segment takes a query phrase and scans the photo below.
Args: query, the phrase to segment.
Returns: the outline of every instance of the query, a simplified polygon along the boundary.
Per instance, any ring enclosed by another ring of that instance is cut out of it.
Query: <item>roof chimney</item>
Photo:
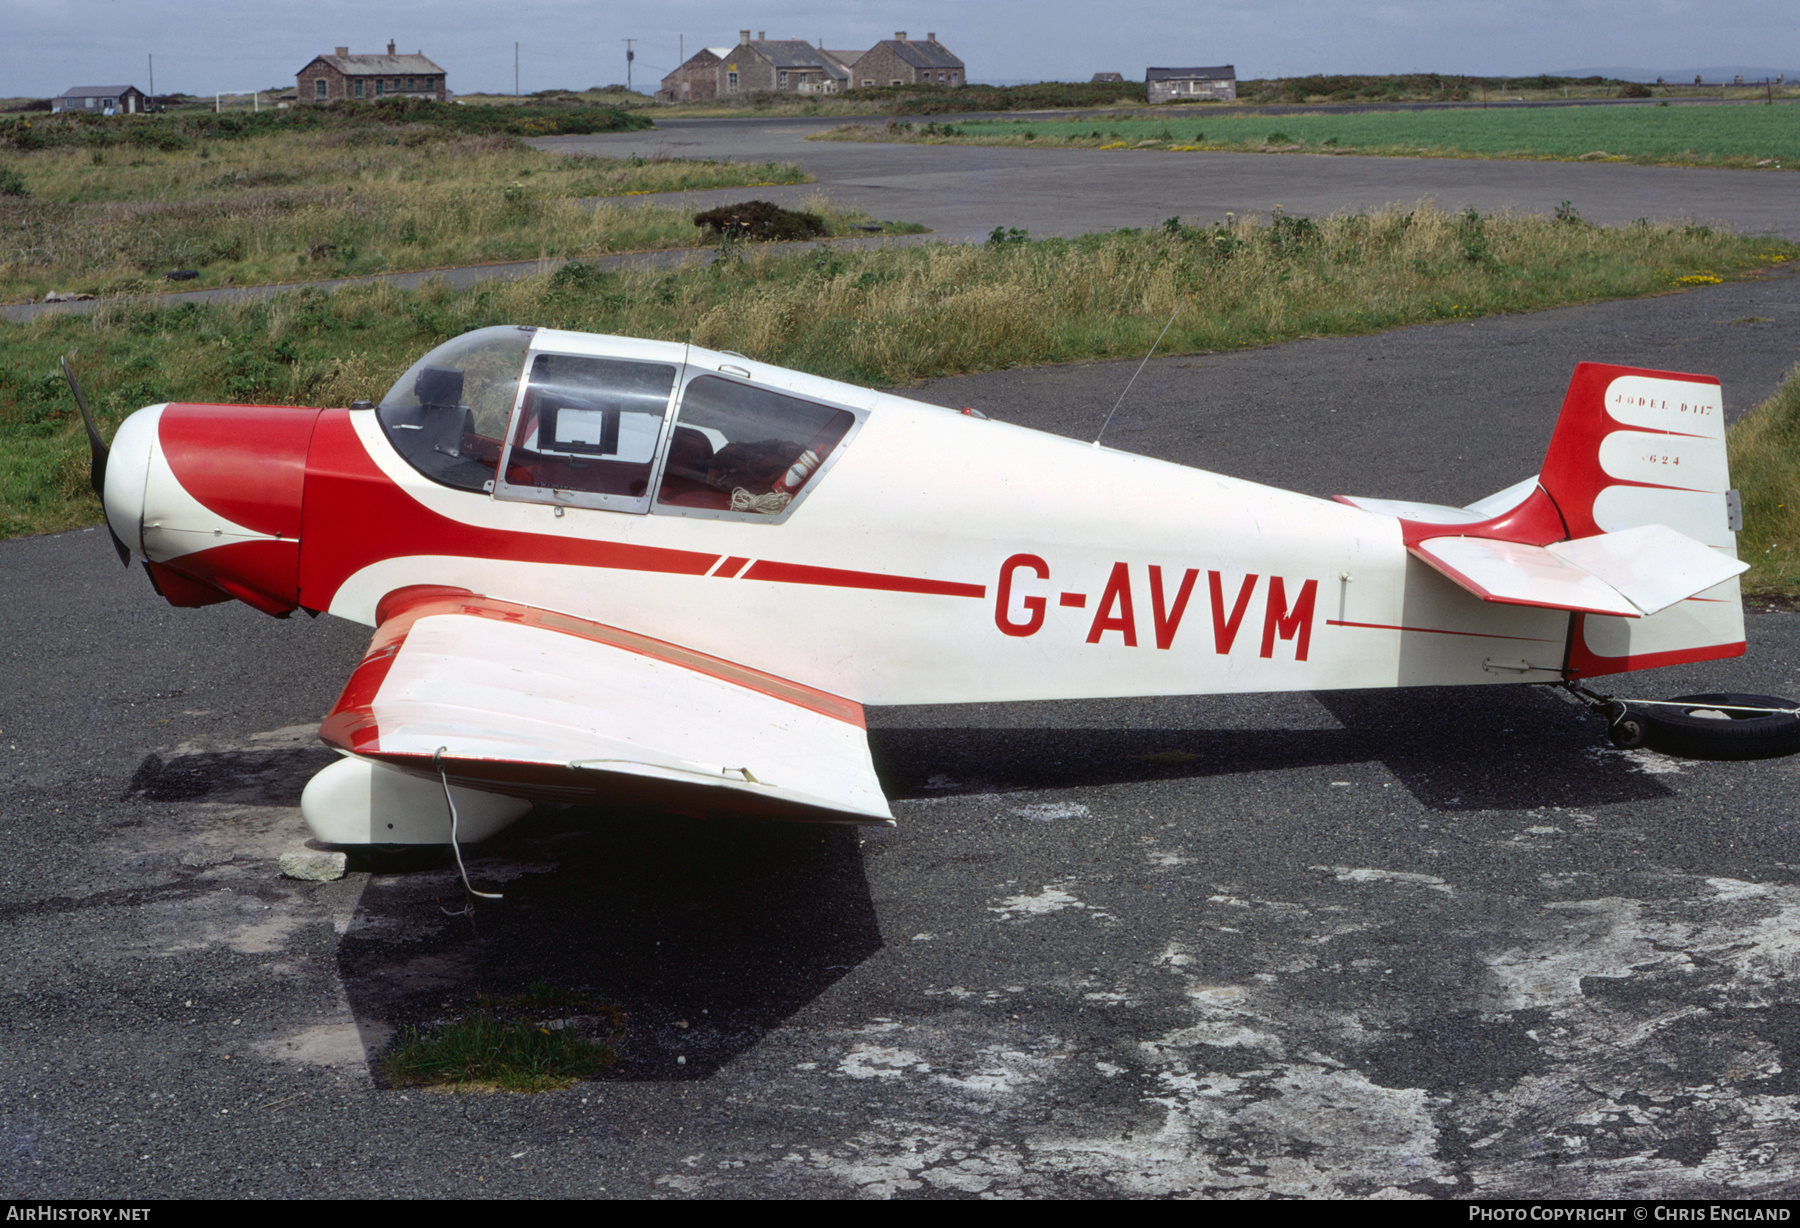
[[[934,43],[937,42],[935,32],[928,32],[927,39],[926,41]]]
[[[336,56],[344,57],[349,55],[349,50],[348,46],[338,46],[335,50]]]
[[[906,31],[897,31],[895,35],[895,40],[903,42],[907,41]]]
[[[766,31],[758,31],[758,41],[766,41]]]
[[[395,42],[391,38],[387,45],[387,56],[395,56]]]
[[[749,44],[750,40],[750,30],[744,29],[740,31],[740,46]]]

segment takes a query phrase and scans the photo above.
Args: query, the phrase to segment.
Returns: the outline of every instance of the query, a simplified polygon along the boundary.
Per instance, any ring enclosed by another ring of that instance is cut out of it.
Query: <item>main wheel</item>
[[[1782,756],[1800,751],[1800,717],[1790,712],[1747,711],[1743,709],[1793,709],[1799,706],[1793,700],[1770,696],[1746,694],[1703,694],[1678,697],[1670,702],[1675,706],[1656,705],[1642,712],[1647,728],[1646,744],[1659,752],[1688,758],[1738,760]]]

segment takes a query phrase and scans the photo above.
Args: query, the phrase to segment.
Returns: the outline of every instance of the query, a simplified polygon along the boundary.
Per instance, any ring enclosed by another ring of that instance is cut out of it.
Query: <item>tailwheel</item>
[[[1613,747],[1622,750],[1638,749],[1646,745],[1649,735],[1649,726],[1644,716],[1619,703],[1609,704],[1607,736]]]

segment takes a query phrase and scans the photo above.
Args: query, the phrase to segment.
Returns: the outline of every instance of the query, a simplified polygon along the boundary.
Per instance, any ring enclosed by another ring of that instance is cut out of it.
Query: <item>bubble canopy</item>
[[[397,451],[426,477],[455,488],[480,492],[490,488],[535,329],[506,325],[481,329],[455,338],[429,351],[390,388],[376,411],[384,432]]]
[[[498,325],[458,336],[425,354],[390,388],[375,412],[393,449],[423,476],[440,485],[498,499],[611,511],[781,523],[814,487],[862,416],[857,410],[759,383],[736,364],[716,365],[727,357],[659,342]]]

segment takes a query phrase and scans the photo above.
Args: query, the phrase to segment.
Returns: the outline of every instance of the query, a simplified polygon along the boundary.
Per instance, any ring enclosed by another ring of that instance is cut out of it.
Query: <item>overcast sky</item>
[[[932,32],[966,63],[972,81],[1083,80],[1102,70],[1141,80],[1146,66],[1235,64],[1240,77],[1427,71],[1489,75],[1519,75],[1579,68],[1636,68],[1655,73],[1687,73],[1717,67],[1800,70],[1800,28],[1794,0],[1252,0],[1212,4],[1181,0],[1131,0],[1110,10],[1088,0],[796,0],[778,4],[713,0],[506,0],[304,0],[0,0],[0,96],[52,96],[76,84],[149,84],[146,56],[153,54],[157,90],[203,93],[287,85],[313,56],[346,44],[356,53],[381,52],[391,38],[402,51],[422,51],[445,69],[452,91],[511,92],[516,40],[522,91],[624,82],[626,37],[637,39],[632,84],[651,87],[680,61],[678,50],[735,42],[739,28],[859,51],[903,28],[915,39]]]

